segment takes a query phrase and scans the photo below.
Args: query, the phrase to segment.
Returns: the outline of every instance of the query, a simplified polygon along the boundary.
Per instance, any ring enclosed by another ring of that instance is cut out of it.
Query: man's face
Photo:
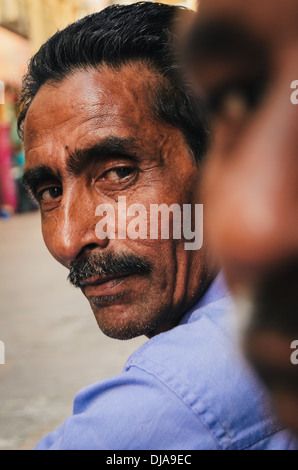
[[[243,2],[236,0],[201,0],[195,27],[196,41],[195,57],[192,67],[192,77],[197,90],[206,94],[210,106],[215,137],[203,178],[203,191],[206,202],[207,234],[224,267],[230,285],[236,294],[258,300],[253,307],[258,312],[254,321],[264,327],[264,335],[258,335],[258,348],[254,350],[253,341],[248,347],[258,363],[267,361],[266,347],[270,335],[270,348],[276,340],[276,350],[284,349],[285,363],[275,362],[272,355],[272,363],[284,372],[290,370],[291,340],[297,339],[298,309],[297,291],[298,279],[298,190],[298,106],[293,103],[291,97],[295,90],[290,86],[298,77],[298,2],[294,0],[271,0]],[[293,409],[291,425],[297,428],[297,406]],[[278,332],[282,326],[284,335],[279,337]]]
[[[249,276],[254,267],[258,270],[298,252],[298,220],[296,216],[298,203],[297,183],[298,179],[297,144],[298,106],[291,104],[291,83],[298,78],[298,3],[294,0],[271,0],[244,2],[233,0],[201,0],[197,20],[198,42],[198,61],[194,68],[194,79],[196,86],[203,90],[212,106],[212,115],[215,137],[204,179],[205,196],[208,206],[208,225],[213,243],[223,260],[231,283],[236,288],[240,280],[238,275]]]
[[[183,239],[150,239],[149,214],[147,239],[132,239],[126,234],[118,236],[118,210],[125,197],[127,209],[133,204],[142,204],[150,214],[150,204],[193,204],[200,171],[190,154],[181,131],[158,121],[150,107],[150,89],[158,82],[156,75],[143,66],[133,64],[114,71],[104,66],[99,70],[77,71],[56,85],[46,84],[39,90],[28,111],[24,128],[26,160],[25,177],[40,204],[44,240],[53,257],[70,270],[70,277],[88,299],[101,329],[110,336],[123,339],[143,334],[150,336],[173,327],[187,309],[200,295],[206,286],[210,274],[206,266],[204,249],[197,251],[185,251]],[[109,210],[115,210],[115,236],[98,236],[97,223],[109,214]],[[106,212],[98,212],[97,207],[108,208]],[[132,221],[131,214],[127,213],[127,224]]]

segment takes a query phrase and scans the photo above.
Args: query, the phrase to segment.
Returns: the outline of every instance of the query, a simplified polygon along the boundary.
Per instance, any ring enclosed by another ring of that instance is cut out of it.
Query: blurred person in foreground
[[[272,414],[266,394],[239,354],[229,314],[230,303],[228,291],[205,241],[201,248],[185,249],[186,236],[174,237],[175,223],[172,215],[172,236],[144,236],[128,237],[119,232],[99,236],[98,225],[114,208],[119,222],[124,215],[120,206],[125,196],[127,206],[149,211],[154,204],[179,208],[188,204],[195,213],[202,160],[206,152],[206,124],[186,86],[178,79],[175,55],[177,37],[171,31],[174,22],[193,14],[185,9],[153,3],[142,3],[128,6],[112,6],[97,14],[87,17],[58,33],[46,43],[32,60],[23,87],[19,125],[24,138],[26,156],[24,182],[40,204],[44,240],[51,254],[70,271],[69,279],[87,298],[102,331],[113,338],[126,339],[145,334],[150,340],[128,360],[122,374],[83,389],[75,398],[73,415],[59,428],[37,444],[40,449],[295,449],[295,441]],[[132,212],[127,214],[127,230],[131,220]],[[148,228],[139,222],[139,233]]]
[[[243,2],[236,0],[200,0],[196,21],[189,31],[186,48],[187,62],[193,85],[197,93],[208,102],[214,136],[201,187],[206,210],[206,233],[225,270],[226,277],[238,304],[238,315],[244,330],[243,342],[246,353],[273,394],[277,408],[285,424],[298,432],[298,218],[298,99],[298,2],[294,0],[270,0]]]

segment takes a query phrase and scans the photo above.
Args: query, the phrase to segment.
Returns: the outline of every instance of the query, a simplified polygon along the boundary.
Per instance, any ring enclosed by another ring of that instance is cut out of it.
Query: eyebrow
[[[66,165],[67,173],[77,176],[82,173],[85,168],[92,163],[109,157],[110,156],[137,158],[140,148],[135,138],[122,138],[114,136],[110,136],[100,142],[83,149],[76,149],[67,156]],[[52,168],[48,165],[40,165],[33,168],[25,170],[22,181],[24,185],[32,196],[36,198],[38,186],[44,182],[52,181],[61,182],[62,178],[60,171],[57,169]]]
[[[62,178],[59,170],[53,170],[50,166],[46,165],[41,165],[34,168],[25,170],[22,180],[23,184],[26,188],[30,194],[32,196],[36,198],[38,185],[44,182],[50,181],[54,181],[61,182]]]
[[[140,147],[137,143],[137,139],[133,138],[122,138],[113,136],[109,136],[101,142],[86,148],[80,149],[76,149],[72,152],[69,152],[66,163],[68,173],[77,176],[82,173],[85,168],[92,163],[105,159],[111,156],[137,158],[140,148]]]

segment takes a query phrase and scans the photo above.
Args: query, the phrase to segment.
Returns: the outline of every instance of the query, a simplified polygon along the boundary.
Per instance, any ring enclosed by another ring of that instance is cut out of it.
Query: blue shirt
[[[242,449],[275,450],[298,449],[297,442],[280,424],[270,411],[268,396],[244,360],[238,348],[237,331],[230,317],[231,301],[220,274],[197,305],[188,312],[177,327],[154,337],[135,352],[129,359],[121,375],[91,385],[79,392],[75,399],[73,413],[60,428],[41,440],[36,449],[85,450],[209,450],[238,450]]]

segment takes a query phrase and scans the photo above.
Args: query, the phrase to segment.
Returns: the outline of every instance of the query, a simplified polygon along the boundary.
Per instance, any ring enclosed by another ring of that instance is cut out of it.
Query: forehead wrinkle
[[[58,132],[63,134],[63,129],[66,122],[70,122],[69,118],[56,124],[54,130],[43,129],[36,131],[31,125],[28,132],[25,133],[25,137],[24,141],[26,148],[30,142],[30,148],[42,153],[46,153],[49,157],[53,155],[53,147],[55,147],[54,142],[52,142],[54,131]],[[108,114],[101,116],[96,115],[88,117],[82,116],[77,125],[76,126],[76,132],[78,135],[77,139],[82,139],[80,138],[91,134],[98,129],[113,127],[115,127],[112,122],[109,126],[106,119],[111,117]],[[64,150],[66,145],[69,146],[68,138],[62,135],[61,146]],[[74,116],[73,119],[78,117]]]
[[[99,121],[109,119],[111,115],[112,111],[109,110],[108,103],[102,103],[100,95],[94,104],[86,100],[86,98],[78,97],[67,102],[67,96],[63,96],[62,99],[57,99],[50,103],[46,94],[52,87],[44,85],[38,92],[30,106],[24,122],[24,140],[33,141],[40,137],[49,133],[48,128],[51,127],[50,135],[55,131],[59,131],[77,121],[76,127],[95,119]],[[64,89],[64,82],[60,82],[55,90]],[[44,112],[40,111],[45,107],[41,105],[46,97],[47,105]],[[42,129],[40,125],[43,119]],[[95,107],[96,111],[92,112]],[[38,133],[36,129],[38,127]]]
[[[142,72],[145,68],[142,78],[138,78],[132,89],[128,80],[126,70],[130,68],[129,66],[124,66],[117,70],[113,70],[108,67],[104,70],[87,70],[88,75],[85,79],[86,71],[79,71],[75,74],[67,77],[56,85],[55,87],[48,83],[41,87],[31,104],[25,120],[25,130],[24,135],[29,139],[35,139],[35,121],[40,124],[40,110],[43,106],[43,102],[46,98],[47,103],[45,117],[50,119],[52,128],[58,129],[73,118],[78,119],[79,125],[92,122],[99,127],[115,124],[121,126],[127,124],[127,110],[123,109],[123,106],[130,106],[130,109],[136,111],[135,103],[138,104],[144,114],[144,107],[140,101],[146,100],[147,92],[141,96],[147,89],[148,74],[151,80],[157,81],[155,75],[146,67],[142,66]],[[68,88],[64,88],[70,85],[71,90],[76,90],[75,97],[71,96]],[[48,94],[52,95],[53,92],[59,94],[51,99],[49,104]],[[115,108],[119,111],[115,121]],[[26,125],[30,116],[30,128]],[[46,129],[50,123],[45,122],[44,127]],[[57,118],[62,120],[57,123]],[[131,67],[135,68],[137,64],[135,64]],[[119,96],[122,97],[119,101]]]
[[[98,114],[93,116],[87,117],[82,117],[81,121],[79,125],[82,126],[87,125],[89,129],[91,124],[92,127],[90,131],[100,129],[113,127],[114,128],[118,128],[123,127],[123,125],[121,126],[118,122],[118,126],[115,122],[115,115],[114,117],[111,113],[107,113],[105,114],[100,114],[100,117]]]
[[[142,156],[153,161],[163,161],[162,141],[163,133],[172,130],[172,126],[162,123],[155,118],[150,106],[152,97],[147,83],[149,71],[151,82],[153,77],[156,83],[156,76],[149,69],[143,78],[138,80],[136,88],[131,86],[131,82],[122,69],[117,71],[106,70],[114,79],[104,84],[102,90],[97,80],[98,71],[94,76],[91,83],[96,94],[92,96],[88,91],[83,94],[83,98],[80,103],[80,95],[76,93],[76,99],[66,107],[67,116],[61,115],[62,121],[58,123],[51,118],[53,122],[53,126],[49,132],[45,122],[35,130],[35,119],[38,123],[38,118],[40,111],[40,102],[46,98],[46,89],[42,94],[40,100],[36,101],[34,121],[30,122],[30,132],[26,137],[32,139],[31,148],[33,142],[39,147],[47,144],[52,146],[51,153],[47,147],[46,155],[41,160],[49,159],[58,153],[63,160],[63,166],[66,170],[65,164],[67,155],[65,149],[67,145],[72,150],[79,147],[79,143],[89,146],[91,140],[95,140],[98,133],[98,140],[113,133],[125,138],[138,134],[140,141],[139,149],[147,148]],[[72,142],[66,131],[65,136],[59,127],[67,127],[68,115],[72,120],[71,128],[73,125],[73,119],[77,119],[75,129],[71,132]],[[63,96],[62,91],[63,84],[68,84],[66,79],[61,85],[60,95],[64,103],[68,96]],[[56,106],[56,117],[59,116],[59,105],[62,112],[61,101]],[[150,128],[148,133],[146,123],[148,119],[155,129]],[[124,81],[115,79],[123,75]],[[123,101],[119,99],[125,91]],[[52,100],[53,110],[56,103]],[[162,131],[159,126],[167,128]],[[43,151],[37,151],[42,156]],[[86,82],[83,83],[86,91]],[[60,88],[60,83],[55,90]],[[55,129],[56,135],[52,136]],[[83,79],[79,79],[80,85]],[[110,100],[111,96],[115,99]],[[55,116],[53,111],[51,115]]]

